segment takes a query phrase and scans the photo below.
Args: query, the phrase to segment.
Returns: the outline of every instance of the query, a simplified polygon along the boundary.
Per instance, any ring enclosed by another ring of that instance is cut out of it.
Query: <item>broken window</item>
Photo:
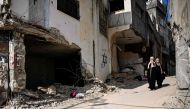
[[[77,0],[57,0],[57,8],[58,10],[63,12],[77,19],[80,19],[79,14],[79,1]]]
[[[107,21],[108,17],[108,10],[105,6],[102,1],[99,3],[99,27],[100,33],[101,33],[105,36],[107,36],[107,29],[108,21],[107,23],[108,19]]]
[[[110,12],[118,11],[119,10],[123,10],[124,8],[124,0],[110,0]]]

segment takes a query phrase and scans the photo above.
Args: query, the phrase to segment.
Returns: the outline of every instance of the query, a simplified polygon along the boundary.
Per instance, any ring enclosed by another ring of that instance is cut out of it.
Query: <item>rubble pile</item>
[[[120,69],[122,73],[127,73],[125,72],[131,73],[129,72],[133,73],[136,73],[138,75],[144,75],[144,71],[143,58],[139,56],[139,55],[138,53],[130,52],[122,52],[120,53],[119,54],[119,58],[120,56],[119,61]]]
[[[46,109],[48,108],[60,106],[67,107],[74,105],[76,105],[83,102],[99,98],[110,92],[112,92],[116,91],[116,87],[107,85],[105,84],[101,81],[97,79],[93,79],[93,84],[88,84],[83,87],[78,87],[63,85],[57,83],[48,87],[43,87],[39,86],[37,91],[25,90],[24,90],[20,93],[14,94],[14,96],[12,98],[4,108],[4,109],[17,108],[19,109],[24,108],[33,108]],[[74,92],[72,91],[76,91],[76,92],[75,96],[71,97],[71,94]]]
[[[118,75],[118,77],[107,80],[107,85],[113,86],[117,86],[117,89],[123,88],[124,89],[129,88],[133,88],[139,86],[143,85],[141,84],[146,84],[147,82],[147,80],[143,78],[142,79],[140,82],[139,80],[134,78],[135,77],[128,79],[130,78],[128,78],[125,76],[120,75],[119,77]]]
[[[172,109],[176,108],[181,109],[190,109],[185,107],[189,107],[190,107],[190,104],[189,106],[187,105],[185,106],[184,99],[181,98],[176,96],[173,96],[171,97],[164,102],[163,105],[163,106],[169,108],[167,109]]]
[[[25,108],[46,109],[54,107],[68,108],[72,106],[99,98],[108,94],[119,92],[120,88],[133,88],[143,84],[147,82],[145,81],[140,81],[132,79],[129,80],[125,78],[113,78],[110,76],[107,81],[106,83],[105,83],[100,80],[96,78],[95,78],[88,80],[88,84],[83,87],[78,87],[63,85],[59,83],[56,83],[47,87],[38,86],[36,91],[29,90],[25,89],[20,93],[14,93],[11,99],[8,103],[4,108],[5,109],[18,108],[18,109]]]

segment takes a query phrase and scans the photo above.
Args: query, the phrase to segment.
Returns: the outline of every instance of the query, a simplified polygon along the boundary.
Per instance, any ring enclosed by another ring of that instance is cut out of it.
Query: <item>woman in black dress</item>
[[[158,87],[159,88],[163,87],[162,86],[163,79],[162,74],[163,73],[161,64],[160,63],[159,58],[156,58],[155,65],[156,65],[155,68],[156,75],[156,79]]]
[[[148,78],[149,88],[152,90],[156,89],[155,88],[155,86],[156,74],[155,67],[156,65],[154,61],[154,57],[150,57],[150,62],[148,64],[148,75],[147,73]]]

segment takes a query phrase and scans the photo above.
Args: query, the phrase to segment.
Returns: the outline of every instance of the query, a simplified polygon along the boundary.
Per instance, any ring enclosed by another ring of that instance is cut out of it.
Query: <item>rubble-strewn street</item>
[[[119,92],[102,97],[101,98],[85,102],[86,103],[75,105],[76,106],[71,106],[70,109],[174,109],[176,108],[175,104],[172,105],[168,104],[167,106],[166,100],[167,102],[169,98],[170,100],[172,96],[175,96],[176,92],[176,81],[175,77],[167,77],[164,82],[163,87],[159,89],[151,91],[147,88],[148,86],[147,84],[139,81],[132,81],[128,83],[129,87],[122,88]],[[139,84],[139,86],[135,85],[138,84]],[[175,103],[177,102],[172,102]],[[58,107],[61,108],[63,107]]]
[[[70,109],[144,109],[173,109],[177,108],[182,109],[190,109],[190,13],[190,0],[0,0],[0,108],[7,109]]]
[[[78,97],[72,98],[70,96],[71,91],[72,93],[73,87],[71,86],[66,86],[57,84],[56,89],[57,87],[57,93],[56,95],[52,95],[44,94],[40,92],[38,92],[39,96],[39,98],[34,98],[27,96],[23,94],[16,95],[7,105],[4,109],[13,109],[17,108],[20,109],[24,108],[47,109],[64,109],[62,108],[69,109],[77,109],[75,108],[82,109],[89,109],[93,108],[98,109],[117,109],[115,108],[122,109],[146,109],[159,108],[161,109],[167,106],[175,106],[175,104],[172,105],[167,102],[164,102],[171,98],[170,97],[174,96],[176,92],[176,84],[175,77],[167,77],[165,81],[164,80],[164,84],[163,88],[152,91],[151,91],[147,88],[148,86],[146,81],[131,80],[127,80],[125,79],[122,83],[118,82],[113,79],[107,84],[109,84],[116,85],[114,86],[107,85],[107,86],[110,90],[106,92],[102,92],[103,88],[99,85],[88,85],[82,88],[83,87],[76,87],[77,92],[85,95],[83,96],[85,97],[77,98]]]
[[[44,87],[42,92],[42,87],[38,88],[41,90],[35,91],[25,90],[18,94],[13,94],[15,95],[11,97],[13,98],[5,105],[8,105],[4,107],[4,109],[8,109],[13,108],[13,109],[18,108],[20,109],[25,108],[31,108],[31,109],[35,108],[40,109],[55,108],[61,106],[65,107],[69,107],[75,105],[88,101],[92,100],[97,99],[108,94],[114,93],[118,91],[118,90],[119,89],[114,86],[107,85],[103,83],[99,80],[95,80],[93,84],[86,85],[85,87],[79,87],[69,86],[58,84],[55,85],[53,89],[51,91],[48,86],[47,90],[46,91]],[[71,96],[71,93],[74,91],[72,90],[76,90],[76,94],[75,96]],[[56,92],[54,93],[49,93],[51,92]],[[54,86],[52,86],[49,87],[53,87]]]

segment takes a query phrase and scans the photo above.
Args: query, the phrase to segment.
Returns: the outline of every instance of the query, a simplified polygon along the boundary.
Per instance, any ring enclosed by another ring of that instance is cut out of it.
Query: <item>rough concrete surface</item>
[[[5,109],[16,108],[20,109],[23,108],[28,108],[49,109],[152,109],[156,108],[157,109],[163,109],[167,107],[171,107],[169,109],[174,108],[171,106],[176,106],[170,103],[175,103],[177,102],[171,100],[173,96],[174,97],[176,93],[176,78],[174,77],[167,77],[164,81],[163,87],[159,89],[151,91],[148,89],[148,85],[145,81],[131,80],[127,80],[120,84],[115,81],[111,81],[107,84],[113,84],[117,87],[115,91],[113,92],[102,93],[101,90],[102,90],[100,86],[87,86],[83,88],[78,88],[77,90],[82,93],[84,92],[85,97],[80,99],[78,98],[69,98],[69,90],[73,88],[72,87],[64,86],[59,86],[57,90],[59,92],[54,96],[50,95],[40,94],[40,100],[36,100],[34,99],[32,100],[25,96],[21,95],[20,95],[12,100],[9,105],[5,107]]]
[[[163,109],[167,107],[162,105],[170,98],[170,97],[175,95],[176,93],[176,81],[175,77],[167,77],[164,82],[164,87],[161,87],[163,88],[152,91],[150,91],[147,87],[149,86],[146,84],[142,84],[139,86],[133,87],[132,83],[128,89],[127,87],[122,89],[117,93],[116,93],[102,97],[98,99],[93,100],[88,102],[71,107],[70,109],[155,109],[153,108],[159,109]],[[132,82],[135,83],[136,85],[136,82]],[[59,108],[61,108],[60,106]]]

